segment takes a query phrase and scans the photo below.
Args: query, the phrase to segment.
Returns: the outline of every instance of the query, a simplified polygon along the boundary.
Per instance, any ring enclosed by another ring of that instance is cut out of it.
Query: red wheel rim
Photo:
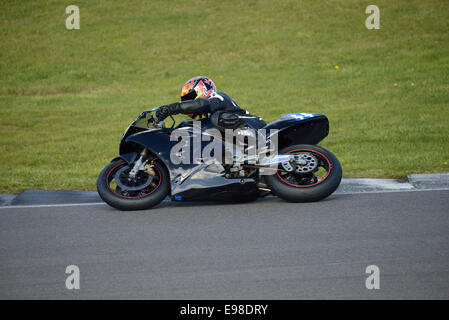
[[[318,154],[323,158],[326,160],[329,169],[326,175],[321,180],[309,185],[304,185],[294,184],[290,182],[287,181],[279,175],[279,172],[276,173],[279,179],[285,183],[291,186],[296,187],[311,187],[319,184],[323,182],[329,175],[331,171],[331,165],[329,160],[326,156],[319,152],[314,150],[308,149],[293,149],[295,150],[288,151],[287,154],[298,151],[306,151]]]

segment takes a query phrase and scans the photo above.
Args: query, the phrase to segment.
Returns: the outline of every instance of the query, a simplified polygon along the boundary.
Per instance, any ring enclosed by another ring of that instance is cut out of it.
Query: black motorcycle
[[[193,201],[238,202],[251,201],[269,194],[273,194],[289,202],[308,202],[321,200],[334,192],[340,184],[342,173],[342,168],[337,158],[329,151],[316,145],[329,134],[329,122],[325,115],[317,113],[296,113],[282,115],[280,119],[266,125],[263,129],[276,134],[267,135],[267,142],[277,141],[277,152],[269,156],[250,158],[245,155],[234,162],[222,162],[194,161],[187,163],[173,161],[173,147],[180,142],[170,138],[174,130],[182,131],[194,138],[199,133],[195,129],[194,120],[185,120],[175,127],[175,120],[171,117],[173,123],[169,128],[155,117],[156,108],[144,112],[127,128],[122,137],[119,152],[120,156],[114,159],[103,169],[98,178],[97,189],[100,196],[110,206],[123,210],[137,210],[148,209],[158,204],[168,196],[174,201]],[[199,119],[200,135],[205,134],[215,127],[210,118],[206,116]],[[230,148],[223,138],[222,145],[223,149]],[[208,143],[203,141],[201,147],[203,151]]]

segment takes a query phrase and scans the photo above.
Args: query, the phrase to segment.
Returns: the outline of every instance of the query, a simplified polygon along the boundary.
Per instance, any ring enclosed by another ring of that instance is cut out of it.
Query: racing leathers
[[[204,114],[209,114],[211,122],[213,123],[215,127],[221,131],[225,129],[247,128],[258,129],[262,127],[266,124],[261,118],[252,115],[247,111],[239,107],[235,101],[226,94],[222,92],[212,92],[208,98],[201,97],[196,99],[173,103],[159,108],[156,113],[156,117],[160,120],[164,120],[167,116],[181,113],[196,116],[200,116]]]

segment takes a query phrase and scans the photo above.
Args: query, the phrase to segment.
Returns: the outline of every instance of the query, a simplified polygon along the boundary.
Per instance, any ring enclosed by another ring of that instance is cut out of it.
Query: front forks
[[[148,151],[146,148],[144,148],[141,153],[139,158],[135,163],[132,169],[129,173],[130,178],[135,179],[136,175],[138,171],[143,169],[144,168],[147,161],[146,159]]]

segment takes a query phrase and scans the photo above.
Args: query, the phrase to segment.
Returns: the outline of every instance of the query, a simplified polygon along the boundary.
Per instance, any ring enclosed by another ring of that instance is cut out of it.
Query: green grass
[[[144,109],[178,100],[180,88],[187,79],[196,75],[206,75],[214,79],[219,89],[234,97],[241,106],[269,121],[277,120],[281,112],[323,112],[330,118],[331,134],[320,144],[335,153],[341,161],[345,177],[405,177],[408,173],[449,172],[449,3],[444,0],[376,1],[381,13],[381,30],[367,30],[365,8],[371,1],[267,1],[263,0],[200,2],[176,1],[60,1],[14,1],[2,0],[0,6],[0,192],[17,192],[29,188],[94,190],[97,174],[117,153],[120,136],[131,120]],[[65,29],[65,7],[74,3],[80,7],[81,30]]]

